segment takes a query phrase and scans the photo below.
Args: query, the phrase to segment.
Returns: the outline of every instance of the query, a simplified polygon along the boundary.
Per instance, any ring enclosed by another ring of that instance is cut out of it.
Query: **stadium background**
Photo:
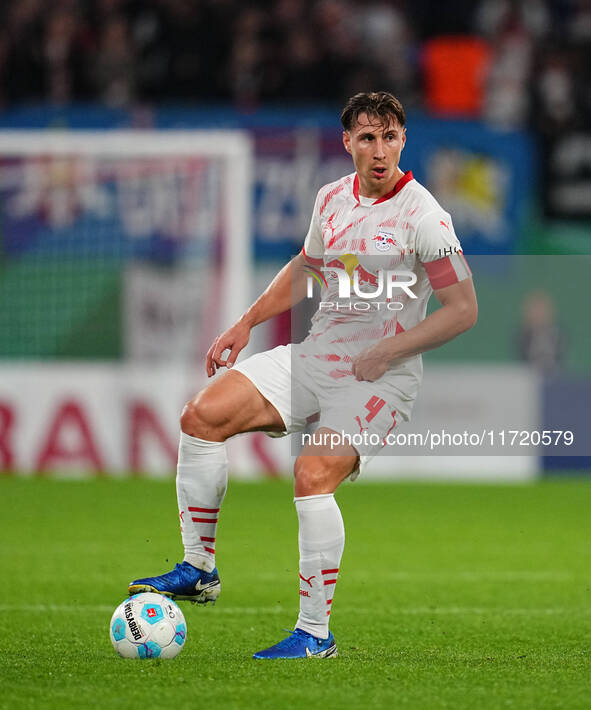
[[[590,348],[585,287],[591,224],[591,100],[588,77],[591,49],[591,7],[585,2],[482,0],[436,6],[426,1],[349,3],[343,0],[236,3],[232,0],[191,1],[65,0],[49,5],[36,0],[2,3],[0,41],[0,128],[9,144],[14,130],[29,132],[50,144],[57,131],[71,132],[131,130],[149,142],[150,132],[241,130],[253,148],[248,286],[236,302],[248,302],[301,246],[317,187],[352,169],[341,145],[338,112],[347,95],[369,87],[392,90],[408,110],[408,140],[401,165],[429,187],[449,211],[477,276],[481,316],[475,331],[425,357],[429,383],[417,408],[425,426],[443,427],[441,413],[461,424],[506,426],[508,408],[521,429],[575,429],[577,447],[550,451],[536,448],[517,458],[460,456],[453,459],[420,456],[378,461],[374,475],[512,478],[591,467],[591,451],[587,448]],[[49,159],[43,147],[37,155],[0,155],[0,468],[17,473],[173,473],[179,412],[184,400],[204,382],[201,360],[221,319],[219,310],[203,308],[204,294],[215,290],[227,232],[219,170],[198,162],[195,173],[211,193],[190,209],[189,227],[177,228],[164,209],[179,168],[162,161],[159,177],[131,174],[132,195],[125,203],[110,167],[81,175],[73,159]],[[231,465],[236,476],[289,474],[289,445],[253,434],[233,444]],[[252,349],[268,347],[289,339],[290,318],[282,317],[256,330]],[[101,189],[118,197],[104,208]],[[541,341],[543,353],[529,346]]]

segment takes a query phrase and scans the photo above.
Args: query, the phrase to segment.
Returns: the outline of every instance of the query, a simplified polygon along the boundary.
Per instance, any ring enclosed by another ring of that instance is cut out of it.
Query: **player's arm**
[[[353,364],[353,373],[357,380],[376,381],[396,361],[434,349],[448,342],[475,325],[477,320],[478,308],[472,278],[468,278],[448,286],[433,291],[441,306],[418,324],[407,331],[384,339],[355,358]]]
[[[264,292],[233,326],[216,338],[209,350],[206,357],[206,369],[208,376],[213,376],[218,368],[225,366],[229,368],[233,366],[239,354],[249,342],[251,328],[289,309],[298,303],[304,298],[306,291],[306,275],[303,268],[305,262],[304,255],[300,253],[281,269]],[[224,357],[225,350],[231,351]]]
[[[241,351],[249,342],[251,328],[293,307],[305,297],[307,275],[303,268],[307,264],[314,264],[315,260],[310,254],[323,254],[322,231],[319,220],[320,193],[319,191],[313,211],[310,225],[302,252],[282,268],[265,291],[238,321],[228,330],[216,339],[207,353],[206,368],[208,376],[214,375],[218,367],[232,367]],[[222,357],[226,349],[230,351],[227,357]]]

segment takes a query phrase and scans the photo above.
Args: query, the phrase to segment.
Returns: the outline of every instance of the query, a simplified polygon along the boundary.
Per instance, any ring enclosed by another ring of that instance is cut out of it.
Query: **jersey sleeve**
[[[305,239],[302,251],[307,263],[314,266],[320,266],[324,264],[324,244],[319,212],[320,200],[320,196],[321,192],[319,190],[315,203],[308,232]]]
[[[442,210],[434,210],[422,218],[418,225],[416,239],[416,250],[418,257],[425,269],[432,288],[435,290],[447,287],[471,277],[471,271],[463,254],[459,240],[455,233],[450,215]]]

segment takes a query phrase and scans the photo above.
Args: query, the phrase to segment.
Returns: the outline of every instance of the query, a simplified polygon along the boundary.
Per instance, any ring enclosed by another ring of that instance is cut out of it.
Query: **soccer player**
[[[344,543],[344,524],[333,493],[345,478],[355,478],[368,460],[384,448],[399,421],[409,419],[422,375],[421,353],[440,346],[470,328],[476,322],[477,306],[470,272],[448,214],[422,185],[398,167],[406,139],[404,110],[397,98],[386,92],[357,94],[348,101],[341,115],[344,148],[352,157],[356,171],[319,190],[303,249],[278,275],[239,321],[215,340],[206,356],[206,370],[211,378],[220,367],[228,370],[187,403],[182,413],[177,478],[177,489],[185,560],[165,575],[134,580],[128,592],[156,591],[171,597],[199,602],[216,601],[221,586],[215,563],[215,544],[218,516],[227,486],[227,461],[224,441],[238,433],[259,430],[282,435],[303,430],[314,416],[319,416],[319,427],[295,461],[295,504],[299,522],[299,554],[300,612],[293,633],[275,645],[254,654],[257,659],[335,657],[338,648],[328,626]],[[251,328],[286,310],[306,296],[311,270],[324,279],[322,300],[307,338],[301,343],[278,347],[235,364],[238,355],[248,343]],[[427,302],[433,291],[441,306],[425,318]],[[382,291],[382,302],[370,297]]]

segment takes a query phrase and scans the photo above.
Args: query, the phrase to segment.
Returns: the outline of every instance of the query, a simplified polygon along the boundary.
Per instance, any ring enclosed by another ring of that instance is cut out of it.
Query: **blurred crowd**
[[[493,124],[509,127],[533,125],[542,131],[588,123],[591,105],[591,0],[454,0],[444,3],[427,0],[249,0],[14,0],[3,0],[0,7],[0,108],[21,102],[50,102],[97,101],[120,107],[134,103],[224,101],[249,110],[265,102],[339,102],[356,91],[382,87],[396,93],[409,108],[425,108],[431,112],[482,117]]]

